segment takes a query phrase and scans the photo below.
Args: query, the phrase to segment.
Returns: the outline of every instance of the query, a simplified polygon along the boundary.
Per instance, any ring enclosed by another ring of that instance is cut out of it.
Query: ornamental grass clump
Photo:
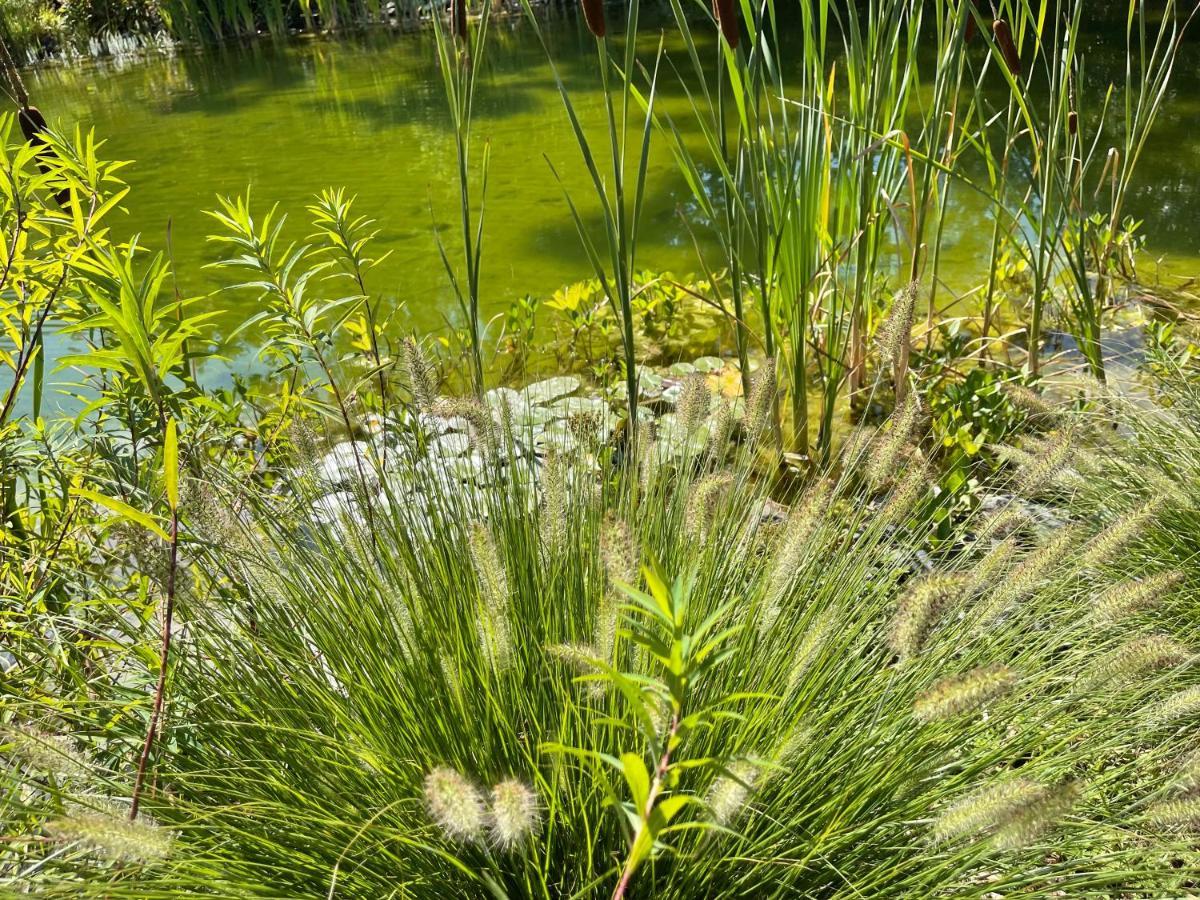
[[[1188,642],[1164,620],[1149,632],[1136,615],[1122,619],[1122,634],[1097,626],[1092,606],[1115,582],[1098,567],[1039,566],[1035,585],[988,630],[975,629],[974,611],[1057,538],[1024,535],[989,572],[970,515],[946,538],[914,507],[903,528],[879,516],[903,484],[876,492],[856,469],[821,473],[801,489],[755,475],[764,454],[660,460],[643,482],[612,447],[508,457],[475,481],[446,477],[422,456],[417,434],[378,475],[376,517],[321,515],[328,486],[279,468],[270,487],[207,470],[209,502],[238,512],[220,518],[238,537],[211,541],[187,531],[186,579],[166,707],[135,826],[170,841],[151,863],[115,865],[82,838],[79,784],[101,785],[106,796],[129,797],[130,777],[121,767],[141,730],[112,711],[130,706],[129,675],[151,686],[157,674],[134,654],[116,656],[70,707],[34,690],[25,668],[7,676],[5,702],[23,722],[48,722],[71,736],[86,774],[63,785],[23,764],[2,769],[0,888],[124,898],[195,895],[333,897],[558,896],[958,896],[986,887],[1001,893],[1097,892],[1179,896],[1184,875],[1159,862],[1184,839],[1183,811],[1154,805],[1187,801],[1178,774],[1200,724],[1186,712],[1194,675],[1159,652],[1079,692],[1084,678],[1128,641]],[[545,493],[570,484],[565,524],[547,541]],[[1171,727],[1136,728],[1137,710],[1155,710]],[[714,514],[696,500],[721,485]],[[501,447],[521,440],[497,425]]]

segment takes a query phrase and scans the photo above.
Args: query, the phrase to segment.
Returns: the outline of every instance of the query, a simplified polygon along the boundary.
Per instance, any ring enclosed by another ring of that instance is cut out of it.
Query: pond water
[[[435,227],[453,241],[458,223],[453,147],[431,34],[378,32],[353,40],[272,42],[40,69],[27,74],[30,94],[55,127],[94,127],[109,158],[134,160],[124,173],[132,189],[119,231],[139,232],[150,246],[164,247],[169,220],[180,287],[186,294],[207,295],[229,278],[204,267],[220,256],[220,247],[204,239],[214,228],[203,212],[214,207],[216,195],[241,193],[249,187],[260,211],[278,201],[296,240],[308,234],[305,206],[324,186],[341,186],[358,196],[357,211],[379,220],[378,251],[392,254],[373,274],[372,289],[390,303],[402,303],[411,328],[435,330],[455,311],[453,296],[435,248]],[[560,286],[589,275],[563,196],[564,186],[594,216],[586,175],[541,47],[529,27],[516,19],[496,22],[477,94],[476,134],[491,141],[491,168],[482,281],[489,315],[523,294],[547,296]],[[1143,220],[1151,257],[1165,256],[1175,274],[1200,273],[1200,128],[1200,46],[1186,45],[1160,126],[1144,157],[1129,213]],[[687,225],[687,194],[661,142],[651,156],[641,264],[680,273],[700,271]],[[585,127],[598,135],[603,113],[596,78],[594,40],[571,12],[547,18],[543,27]],[[988,233],[980,201],[960,190],[954,217],[947,231],[946,276],[977,270]],[[1103,84],[1123,78],[1122,34],[1100,29],[1087,36],[1091,101],[1097,103]],[[683,125],[688,102],[672,75],[662,85],[662,107]],[[223,293],[204,301],[234,317],[244,315],[252,298]],[[666,26],[668,51],[680,49]],[[247,351],[234,364],[251,367]],[[561,187],[550,172],[550,162],[562,177]]]

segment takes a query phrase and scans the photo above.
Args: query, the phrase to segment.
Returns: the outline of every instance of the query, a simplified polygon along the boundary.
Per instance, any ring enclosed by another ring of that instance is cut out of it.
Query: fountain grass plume
[[[786,690],[789,695],[797,690],[805,675],[837,631],[841,617],[837,608],[830,607],[819,612],[807,625],[790,663]]]
[[[1200,829],[1200,794],[1172,800],[1162,801],[1153,805],[1147,810],[1146,818],[1149,823],[1160,828],[1177,829]]]
[[[1125,682],[1155,671],[1175,667],[1193,658],[1192,650],[1173,637],[1163,634],[1153,634],[1130,639],[1094,662],[1080,677],[1081,687],[1086,689],[1099,687],[1108,684]]]
[[[733,475],[729,472],[715,472],[703,477],[692,486],[685,512],[684,529],[688,536],[698,540],[703,540],[708,537],[715,523],[723,500],[734,485]]]
[[[905,398],[890,419],[886,430],[881,430],[872,441],[864,473],[868,486],[875,491],[881,490],[895,478],[897,472],[902,471],[901,464],[910,451],[910,441],[918,429],[923,413],[923,408],[919,397],[913,394]]]
[[[1046,788],[1034,780],[1026,778],[1012,778],[983,787],[955,802],[937,817],[932,827],[932,836],[935,843],[944,843],[972,836],[990,829],[995,829],[1015,815],[1022,809],[1044,795]]]
[[[1097,596],[1093,604],[1092,613],[1096,620],[1108,624],[1114,624],[1138,613],[1158,605],[1163,597],[1177,587],[1183,581],[1183,573],[1176,571],[1170,571],[1151,575],[1141,579],[1128,579],[1109,586]],[[1112,558],[1105,554],[1104,560]]]
[[[511,660],[513,649],[509,611],[510,590],[507,574],[493,537],[487,527],[481,523],[475,523],[472,527],[469,540],[470,555],[478,580],[480,603],[478,614],[478,627],[480,641],[493,668],[498,670],[506,667]]]
[[[1200,684],[1179,690],[1148,708],[1146,715],[1150,721],[1157,723],[1169,723],[1196,718],[1200,718]]]
[[[939,618],[960,598],[964,580],[961,575],[945,574],[930,574],[916,578],[899,599],[892,617],[887,638],[888,647],[902,660],[908,660],[920,653],[927,637]]]
[[[935,842],[944,843],[965,838],[985,836],[1001,850],[1017,850],[1032,843],[1073,809],[1082,791],[1079,782],[1068,782],[1057,785],[1046,785],[1027,778],[1015,778],[984,787],[951,806],[934,822],[933,835]]]
[[[526,783],[514,778],[508,778],[496,784],[491,791],[488,830],[493,844],[503,851],[512,852],[519,849],[536,836],[541,827],[541,809],[536,793]]]
[[[1156,497],[1131,512],[1124,514],[1106,529],[1092,539],[1082,552],[1080,562],[1085,567],[1097,565],[1113,558],[1146,531],[1153,522],[1163,504],[1162,498]]]
[[[756,446],[762,439],[764,433],[773,426],[773,418],[778,389],[775,359],[768,357],[760,365],[751,378],[751,385],[742,419],[742,429],[751,445]]]
[[[769,574],[758,620],[759,631],[764,634],[774,626],[787,594],[812,547],[811,543],[828,510],[834,487],[831,481],[823,480],[811,486],[791,510],[781,533]]]
[[[14,758],[37,773],[51,775],[61,779],[72,779],[88,771],[87,762],[75,749],[69,739],[65,736],[44,731],[30,726],[19,725],[0,726],[0,750]]]
[[[676,407],[676,417],[685,435],[690,436],[708,418],[712,404],[712,393],[708,386],[706,376],[697,372],[689,375],[685,378]]]
[[[1018,682],[1018,674],[1008,666],[995,664],[975,669],[962,675],[949,677],[936,682],[931,688],[918,696],[914,704],[914,715],[923,722],[948,719],[978,709],[987,703],[1008,693]]]
[[[399,352],[402,369],[406,374],[414,406],[421,411],[427,412],[432,410],[437,396],[437,388],[434,369],[425,356],[415,337],[407,336],[400,343]]]
[[[451,767],[441,766],[430,771],[424,779],[423,790],[426,808],[431,819],[446,836],[455,842],[477,842],[483,839],[488,819],[483,797],[478,789],[458,771]]]
[[[98,810],[83,808],[47,822],[44,830],[57,842],[77,845],[91,854],[117,863],[147,865],[164,860],[171,854],[173,835],[145,816],[132,821],[120,810],[113,808]]]
[[[720,775],[712,784],[705,798],[705,802],[712,820],[721,826],[729,827],[744,812],[754,788],[760,769],[753,762],[740,760],[730,764],[725,774]]]
[[[1029,553],[1007,576],[979,599],[976,608],[976,616],[980,627],[985,626],[1004,614],[1059,575],[1078,542],[1077,530],[1069,527],[1063,527],[1043,544]]]

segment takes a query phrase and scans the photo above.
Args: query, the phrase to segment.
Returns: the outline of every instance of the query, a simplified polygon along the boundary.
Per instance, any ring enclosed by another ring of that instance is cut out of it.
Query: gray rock
[[[429,453],[431,457],[440,458],[460,457],[469,452],[472,443],[470,438],[466,433],[451,432],[438,437],[429,444]]]
[[[571,375],[563,375],[550,378],[527,386],[521,391],[531,405],[543,405],[575,393],[582,383],[578,377]]]

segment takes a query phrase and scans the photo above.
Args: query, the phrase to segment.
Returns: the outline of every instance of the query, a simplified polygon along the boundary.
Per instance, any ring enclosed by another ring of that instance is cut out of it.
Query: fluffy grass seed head
[[[433,407],[437,393],[434,368],[428,361],[415,337],[409,336],[400,341],[399,354],[402,367],[407,377],[414,404],[421,411],[430,411]]]
[[[950,805],[934,822],[932,832],[933,841],[940,844],[979,834],[997,827],[1015,814],[1017,810],[1044,795],[1045,787],[1033,780],[1024,778],[1014,778],[983,787]]]
[[[1050,575],[1060,569],[1072,551],[1077,541],[1076,531],[1071,528],[1062,528],[1044,544],[1030,553],[1002,580],[989,592],[981,598],[977,612],[979,624],[985,625],[995,620],[1040,588]]]
[[[676,410],[677,420],[685,435],[690,437],[709,416],[712,403],[712,394],[705,376],[698,371],[689,375],[684,379]]]
[[[433,769],[425,777],[423,787],[426,808],[432,821],[452,840],[460,842],[478,842],[484,835],[487,817],[484,801],[479,790],[459,772],[451,767],[442,766]]]
[[[509,602],[509,585],[506,571],[490,531],[480,523],[476,523],[471,530],[469,545],[471,556],[479,582],[480,607],[478,621],[481,645],[485,654],[495,668],[503,668],[512,658],[512,641],[508,610]]]
[[[1200,793],[1200,748],[1185,756],[1179,765],[1175,773],[1173,785],[1177,792],[1183,794]]]
[[[733,485],[734,479],[730,472],[715,472],[704,477],[694,484],[690,491],[684,519],[684,532],[689,537],[701,541],[709,535],[716,521],[716,516],[722,500],[726,496]]]
[[[904,661],[919,654],[932,627],[945,610],[961,596],[963,577],[959,575],[931,574],[915,579],[900,598],[890,624],[888,639],[888,647]]]
[[[798,571],[807,557],[813,538],[828,509],[832,492],[832,483],[826,479],[810,487],[790,512],[782,530],[767,580],[766,589],[758,622],[760,632],[764,633],[772,627],[777,619],[788,591]]]
[[[1147,820],[1156,827],[1170,829],[1200,829],[1200,793],[1171,800],[1162,801],[1151,807],[1147,812]]]
[[[1090,541],[1083,551],[1081,558],[1081,564],[1086,567],[1092,567],[1112,559],[1145,531],[1152,522],[1162,504],[1162,499],[1157,497],[1124,515]]]
[[[1085,687],[1095,687],[1106,683],[1125,682],[1154,671],[1178,665],[1192,657],[1190,649],[1170,636],[1155,634],[1132,639],[1105,655],[1090,666],[1080,677],[1080,684]]]
[[[910,341],[916,300],[919,292],[919,282],[913,281],[903,287],[895,296],[888,314],[878,332],[877,337],[880,353],[895,369],[899,366],[902,353],[906,345]]]
[[[116,862],[142,864],[149,864],[166,858],[171,850],[173,835],[144,815],[132,822],[118,809],[99,811],[84,809],[48,822],[45,828],[50,837],[61,843],[77,843],[93,855]]]
[[[987,545],[994,540],[1007,538],[1030,524],[1030,516],[1027,510],[1021,505],[1017,503],[1010,503],[1002,508],[986,515],[974,531],[975,540],[978,545]]]
[[[793,656],[788,676],[787,693],[791,694],[800,684],[805,674],[837,629],[841,621],[840,611],[835,607],[829,606],[816,615],[806,630]]]
[[[1017,673],[1006,666],[996,664],[975,669],[962,675],[942,679],[917,697],[914,707],[914,714],[920,721],[927,722],[948,719],[978,709],[990,701],[1007,694],[1018,681]]]
[[[776,367],[775,358],[769,357],[764,360],[752,376],[749,395],[746,399],[746,406],[742,421],[743,430],[752,445],[757,445],[766,430],[771,427],[775,400],[777,392]]]
[[[872,442],[865,469],[866,482],[872,491],[880,491],[893,480],[897,472],[904,469],[902,463],[910,453],[910,441],[918,430],[923,414],[921,403],[916,393],[910,393],[893,413],[885,431],[881,431]]]
[[[933,840],[941,843],[978,835],[990,835],[994,844],[1002,850],[1014,850],[1026,846],[1059,821],[1073,808],[1081,793],[1081,785],[1077,782],[1048,786],[1029,779],[1017,778],[984,787],[949,807],[934,823]]]
[[[1061,410],[1044,398],[1041,394],[1027,386],[1009,382],[1002,387],[1002,392],[1014,407],[1031,417],[1035,417],[1043,419],[1056,418],[1061,414]]]
[[[879,512],[879,523],[885,526],[898,526],[906,521],[920,502],[928,495],[932,484],[928,468],[923,461],[914,460],[895,484]]]
[[[1009,537],[994,546],[970,568],[966,571],[963,592],[964,597],[973,598],[981,592],[998,584],[1000,580],[1009,570],[1018,554],[1018,543],[1015,537]]]
[[[1075,806],[1082,792],[1082,784],[1072,781],[1045,789],[1042,795],[1033,799],[1016,810],[1001,823],[993,835],[993,843],[1002,850],[1018,850],[1031,844],[1041,835],[1061,821]]]
[[[488,820],[488,829],[492,842],[502,850],[508,852],[520,848],[539,832],[541,824],[541,811],[537,795],[532,788],[516,778],[508,778],[495,785],[491,792],[490,816]]]
[[[717,403],[716,408],[712,415],[705,453],[710,460],[719,462],[724,460],[728,450],[736,423],[732,406],[726,399],[722,398]]]
[[[543,497],[540,519],[540,536],[543,547],[548,553],[557,553],[565,547],[569,538],[570,518],[570,503],[567,461],[557,452],[552,451],[546,456],[541,477]]]
[[[1163,724],[1192,718],[1200,717],[1200,685],[1194,685],[1173,693],[1169,696],[1150,707],[1147,711],[1147,716],[1151,721]],[[1200,763],[1200,753],[1196,758]]]
[[[1022,466],[1016,481],[1017,492],[1025,496],[1034,495],[1056,478],[1068,466],[1072,452],[1072,435],[1069,430],[1063,429],[1052,440],[1045,444],[1037,455],[1026,465]]]
[[[1172,571],[1151,575],[1143,579],[1130,579],[1119,582],[1109,587],[1096,598],[1093,604],[1092,614],[1095,619],[1106,624],[1116,623],[1130,616],[1154,606],[1183,580],[1181,573]]]
[[[48,774],[63,779],[75,778],[87,772],[87,763],[73,748],[69,739],[62,735],[45,732],[29,726],[12,725],[0,727],[0,749],[18,760],[31,770],[40,774]]]
[[[598,670],[597,659],[611,659],[611,652],[606,656],[599,653],[595,647],[573,644],[557,644],[548,648],[547,653],[553,658],[558,660],[580,675],[594,675]],[[583,682],[587,693],[594,699],[601,699],[605,694],[604,682],[597,678],[590,678]]]
[[[758,767],[748,761],[743,760],[734,763],[728,767],[728,771],[717,778],[710,787],[705,800],[713,821],[718,825],[727,827],[733,823],[745,809],[759,772]]]

